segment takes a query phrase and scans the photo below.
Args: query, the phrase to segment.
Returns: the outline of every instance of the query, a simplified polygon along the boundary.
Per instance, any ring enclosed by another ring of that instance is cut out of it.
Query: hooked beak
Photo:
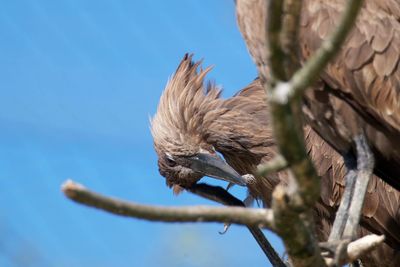
[[[206,153],[199,153],[194,156],[187,158],[191,169],[204,175],[207,176],[223,180],[235,184],[242,186],[246,186],[246,180],[229,165],[220,157],[218,155],[214,155]]]

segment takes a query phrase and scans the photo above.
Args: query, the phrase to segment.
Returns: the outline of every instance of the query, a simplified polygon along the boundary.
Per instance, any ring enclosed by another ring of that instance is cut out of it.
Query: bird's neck
[[[208,110],[207,114],[204,114],[204,123],[202,129],[202,135],[206,143],[211,144],[219,152],[223,155],[228,164],[241,174],[256,174],[257,166],[261,163],[267,162],[274,157],[276,153],[276,149],[271,130],[268,126],[268,115],[263,98],[243,96],[238,95],[230,99],[224,100],[218,107],[213,110]],[[270,201],[271,193],[274,187],[278,184],[280,180],[278,176],[273,176],[266,178],[259,178],[253,189],[250,187],[253,196],[260,197],[267,205]]]

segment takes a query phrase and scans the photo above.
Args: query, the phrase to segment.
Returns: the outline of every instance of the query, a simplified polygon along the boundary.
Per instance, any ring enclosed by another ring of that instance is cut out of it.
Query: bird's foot
[[[222,235],[226,233],[229,229],[231,225],[231,223],[224,223],[224,227],[223,230],[218,232],[218,233]]]
[[[251,174],[246,174],[241,176],[245,184],[247,185],[255,183],[255,177]],[[226,188],[227,191],[235,185],[235,183],[229,182]]]
[[[360,261],[362,260],[357,260],[354,262],[349,264],[349,267],[363,267],[364,266],[362,262]]]
[[[246,175],[242,175],[242,177],[246,182],[247,185],[255,183],[256,179],[255,178],[252,174],[244,174]]]
[[[352,240],[348,239],[344,239],[340,240],[327,242],[323,242],[319,243],[320,249],[321,247],[322,254],[324,257],[328,257],[333,259],[332,263],[333,262],[332,266],[341,266],[341,263],[345,262],[345,260],[347,257],[347,246],[350,242]]]

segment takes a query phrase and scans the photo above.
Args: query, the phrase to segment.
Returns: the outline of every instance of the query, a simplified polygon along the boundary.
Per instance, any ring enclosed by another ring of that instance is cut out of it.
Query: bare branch
[[[343,261],[339,262],[340,265],[344,265],[355,261],[361,257],[363,255],[371,251],[383,243],[385,237],[382,235],[379,236],[374,234],[372,234],[363,237],[352,242],[347,245],[346,254],[344,258],[343,256]],[[329,258],[325,258],[326,264],[329,266],[333,266],[335,263],[333,259]]]
[[[270,243],[265,237],[263,233],[260,228],[252,226],[248,226],[248,228],[251,233],[258,243],[268,258],[272,266],[277,267],[288,267],[287,266],[282,260],[277,253]]]
[[[273,193],[273,208],[276,228],[276,232],[283,240],[290,260],[293,266],[303,267],[304,266],[325,266],[324,261],[321,255],[314,231],[315,228],[313,222],[311,210],[302,210],[295,209],[290,204],[291,198],[296,197],[296,193],[292,194],[288,193],[288,189],[278,185]]]
[[[349,244],[347,248],[347,253],[348,255],[347,262],[343,263],[344,264],[348,263],[353,262],[358,259],[363,255],[364,255],[375,248],[379,245],[382,244],[385,238],[383,235],[377,236],[379,235],[372,234],[363,237],[350,243]]]
[[[284,241],[287,252],[294,266],[324,266],[324,261],[320,253],[319,247],[315,237],[311,210],[319,196],[319,179],[305,149],[300,113],[298,112],[300,104],[299,98],[281,102],[275,101],[273,97],[268,98],[271,110],[273,130],[280,152],[288,164],[296,179],[292,179],[289,183],[292,192],[278,185],[273,194],[272,206],[276,224],[276,231]],[[286,26],[285,32],[282,28],[282,1],[276,1],[270,0],[266,20],[267,26],[267,33],[264,37],[270,50],[267,54],[271,75],[271,80],[261,79],[267,95],[273,96],[275,92],[281,92],[280,85],[289,79],[293,68],[282,73],[283,65],[291,65],[297,62],[291,62],[294,54],[276,53],[277,47],[281,47],[281,33],[286,39],[296,38],[297,32],[292,25]],[[292,6],[285,1],[288,7],[286,17],[297,18],[302,4]],[[263,69],[259,68],[261,78],[268,75],[261,73]]]
[[[271,210],[265,209],[246,208],[240,207],[213,207],[205,206],[183,207],[162,207],[147,205],[142,205],[124,201],[104,196],[90,191],[83,186],[72,181],[68,180],[62,185],[62,190],[67,197],[76,202],[122,216],[131,217],[153,221],[174,222],[211,222],[234,223],[244,225],[256,226],[272,228],[273,215]]]
[[[267,17],[265,21],[267,25],[267,32],[264,34],[268,34],[263,38],[267,38],[270,42],[265,42],[269,45],[266,47],[269,51],[267,54],[271,73],[270,77],[270,81],[281,80],[286,80],[286,75],[284,65],[285,54],[282,49],[280,40],[282,29],[282,23],[281,16],[283,13],[283,1],[267,1]],[[263,73],[259,70],[261,77],[269,77],[264,73]],[[263,23],[263,21],[260,22]]]
[[[266,36],[269,49],[268,58],[268,62],[271,69],[271,80],[267,81],[262,81],[267,94],[272,95],[268,99],[271,110],[274,135],[281,153],[287,161],[299,183],[299,192],[304,203],[296,203],[300,206],[304,204],[309,208],[314,206],[315,201],[319,198],[319,179],[313,166],[308,157],[304,142],[300,112],[294,112],[294,108],[297,110],[300,104],[300,98],[286,98],[288,101],[281,102],[275,101],[274,94],[286,94],[292,90],[291,85],[285,82],[289,78],[275,71],[276,69],[280,70],[284,61],[289,65],[291,57],[283,53],[276,55],[272,49],[281,46],[281,39],[275,36],[280,36],[281,32],[277,33],[277,30],[282,31],[281,23],[283,12],[277,8],[271,9],[276,6],[282,8],[278,2],[283,2],[270,0],[267,18],[268,31]],[[290,16],[297,17],[301,7],[297,5],[286,11],[295,13],[285,15]],[[288,38],[294,36],[287,34]],[[291,62],[293,65],[297,62]],[[286,30],[290,30],[289,26]]]
[[[271,79],[267,80],[268,75],[258,62],[263,62],[264,58],[256,58],[262,83],[267,93],[271,112],[274,135],[281,153],[291,169],[294,177],[290,180],[287,189],[279,185],[274,191],[272,204],[277,232],[283,239],[289,255],[295,266],[323,266],[324,264],[313,230],[312,209],[320,194],[320,180],[307,154],[305,147],[300,114],[300,104],[302,92],[316,79],[323,68],[339,49],[349,32],[362,2],[358,0],[350,1],[343,16],[339,26],[330,39],[324,43],[313,58],[301,69],[291,77],[298,64],[294,42],[297,37],[298,27],[299,16],[302,2],[289,0],[281,1],[268,0],[266,16],[267,33],[258,32],[259,36],[256,36],[252,43],[248,40],[249,49],[260,50],[257,44],[264,44],[270,50],[266,53]],[[246,36],[253,36],[250,34],[242,34]],[[265,5],[260,1],[260,6]],[[243,15],[246,11],[240,11]],[[252,55],[260,55],[253,52]]]
[[[259,165],[257,168],[257,174],[260,176],[266,176],[272,173],[281,171],[288,167],[288,164],[284,158],[280,155],[278,155],[267,163],[265,164]]]
[[[285,53],[284,64],[286,78],[290,78],[299,67],[298,42],[298,38],[300,18],[301,12],[302,0],[285,0],[284,2],[283,25],[281,35],[281,43],[282,49]]]
[[[231,206],[239,206],[243,207],[245,206],[243,202],[232,195],[227,191],[223,188],[200,183],[201,184],[196,184],[189,188],[188,190],[193,193],[200,196],[210,200],[215,201],[224,205]],[[271,263],[275,267],[286,267],[285,263],[284,263],[270,243],[263,233],[259,227],[251,226],[247,226],[249,230]]]

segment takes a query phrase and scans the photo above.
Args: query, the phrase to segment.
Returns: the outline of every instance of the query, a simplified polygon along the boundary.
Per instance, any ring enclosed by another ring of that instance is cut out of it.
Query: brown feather
[[[268,106],[266,104],[266,95],[258,79],[230,98],[225,100],[219,98],[220,91],[215,88],[209,88],[205,90],[202,86],[204,77],[203,72],[198,73],[191,68],[197,68],[198,64],[189,63],[191,57],[185,57],[177,71],[167,86],[160,101],[159,109],[152,122],[152,129],[156,150],[159,156],[160,173],[167,177],[168,186],[173,186],[175,192],[179,192],[184,187],[198,181],[202,177],[176,167],[169,167],[165,161],[165,153],[191,154],[194,147],[212,147],[224,156],[225,160],[237,171],[241,174],[255,174],[258,165],[269,161],[278,153],[269,124]],[[325,240],[329,234],[344,188],[346,172],[342,156],[335,150],[309,126],[305,126],[304,133],[308,153],[313,161],[322,180],[321,197],[314,210],[317,230],[320,240]],[[385,234],[387,238],[387,244],[376,253],[376,257],[368,257],[369,262],[375,262],[383,255],[391,255],[391,261],[397,257],[396,251],[400,249],[400,239],[399,192],[381,180],[377,176],[373,176],[368,188],[359,231],[360,236],[370,233]],[[285,171],[265,177],[256,177],[256,183],[249,185],[250,193],[255,197],[261,199],[266,206],[270,205],[272,191],[278,183],[286,183],[288,175]],[[176,109],[174,105],[180,106],[179,100],[188,105],[181,109]],[[167,138],[168,136],[181,138],[185,143]],[[182,121],[175,121],[182,119],[181,114],[174,114],[181,111],[186,114]],[[185,79],[184,83],[176,79]],[[334,119],[328,115],[327,119]],[[375,266],[367,264],[364,266]]]
[[[343,99],[349,103],[352,108],[350,112],[356,113],[357,120],[348,120],[345,115],[341,120],[344,127],[370,132],[367,138],[374,150],[377,158],[377,168],[385,173],[384,177],[400,177],[400,168],[395,167],[400,161],[400,63],[400,23],[399,18],[400,2],[387,0],[366,0],[355,26],[342,49],[333,62],[329,65],[321,76],[322,80],[331,87],[347,94]],[[314,52],[327,37],[325,31],[333,32],[335,25],[323,23],[324,33],[320,31],[321,16],[331,16],[331,20],[338,20],[338,14],[342,13],[346,1],[342,0],[329,1],[305,0],[301,18],[308,21],[303,24],[299,38],[303,62]],[[333,144],[337,138],[341,138],[343,142],[351,142],[351,138],[341,135],[339,128],[332,134],[325,135],[326,129],[313,125],[315,129],[323,135],[326,140]],[[335,117],[340,115],[340,107],[336,104],[338,100],[331,100],[326,104],[331,105]],[[400,179],[392,178],[389,182],[400,188]],[[390,149],[386,146],[382,146],[382,143],[392,144]],[[310,112],[318,117],[318,110]],[[340,146],[335,148],[344,153]],[[304,52],[306,46],[310,51]],[[325,29],[328,25],[330,29]],[[382,132],[378,134],[373,132]]]
[[[400,190],[400,125],[400,2],[396,0],[366,0],[354,27],[338,54],[322,73],[317,85],[305,95],[303,109],[306,121],[318,135],[323,137],[326,146],[333,151],[332,147],[341,154],[354,150],[353,138],[357,135],[365,133],[376,160],[375,173]],[[304,0],[302,9],[299,39],[300,62],[304,62],[313,55],[334,30],[345,7],[347,0]],[[390,246],[398,250],[399,238],[398,216],[399,212],[398,191],[374,177],[368,188],[367,198],[363,212],[364,218],[368,218],[368,224],[361,222],[365,227],[361,232],[386,230]],[[265,37],[266,8],[262,7],[264,0],[236,0],[238,24],[252,56],[258,66],[267,64],[266,54],[256,52],[266,48]],[[328,152],[332,160],[332,169],[326,173],[319,173],[323,177],[321,197],[323,204],[333,207],[337,205],[343,191],[342,166],[340,156],[336,159],[337,152]],[[374,251],[368,259],[368,266],[400,266],[398,251],[389,250],[385,247],[378,251]],[[320,171],[327,167],[321,159],[315,159],[316,155],[311,148],[310,153]],[[328,223],[320,222],[321,238],[326,234]],[[330,212],[321,208],[318,212],[318,216],[329,216]],[[245,18],[254,18],[253,14],[257,14],[258,21],[250,21]],[[334,182],[324,181],[327,177]],[[267,65],[261,71],[268,70]],[[332,90],[323,90],[328,87]],[[245,4],[249,2],[253,5]]]

